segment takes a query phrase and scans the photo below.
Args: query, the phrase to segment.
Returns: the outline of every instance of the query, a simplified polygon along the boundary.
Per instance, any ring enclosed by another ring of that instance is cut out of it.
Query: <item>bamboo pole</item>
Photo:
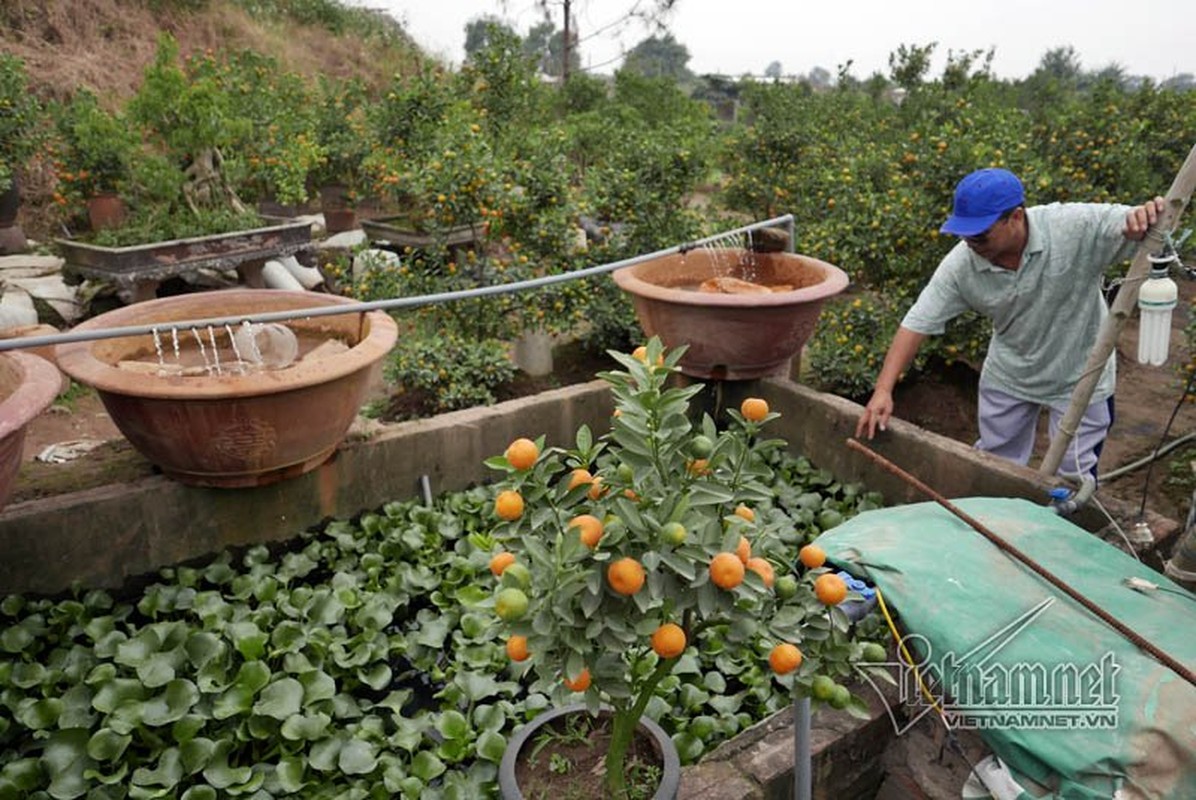
[[[1175,228],[1196,186],[1196,146],[1192,147],[1165,198],[1165,206],[1156,223],[1150,229],[1138,248],[1125,279],[1102,326],[1077,385],[1073,391],[1070,406],[1062,419],[1038,470],[1041,474],[1051,476],[1055,474],[1075,435],[1079,423],[1090,403],[1096,385],[1107,361],[1115,347],[1124,323],[1135,307],[1140,286],[1148,277],[1150,266],[1149,256],[1162,248],[1166,234]]]

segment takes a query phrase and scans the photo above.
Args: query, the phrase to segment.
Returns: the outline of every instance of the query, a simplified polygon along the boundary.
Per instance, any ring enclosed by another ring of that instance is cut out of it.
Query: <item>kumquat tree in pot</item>
[[[656,338],[631,355],[611,352],[624,369],[600,374],[612,386],[615,408],[611,432],[596,439],[583,425],[572,448],[544,447],[544,440],[516,439],[504,453],[485,462],[506,475],[495,488],[492,571],[495,576],[494,609],[506,630],[508,655],[540,691],[563,703],[582,695],[590,713],[610,708],[610,745],[605,757],[604,796],[627,797],[627,754],[632,737],[654,694],[691,647],[740,654],[768,665],[767,676],[812,697],[816,678],[850,673],[852,663],[877,647],[858,641],[839,603],[852,596],[814,544],[798,550],[792,519],[775,505],[773,462],[785,442],[763,436],[769,422],[778,417],[761,398],[748,398],[721,431],[709,415],[691,422],[690,401],[704,386],[669,386],[683,348],[666,353]],[[822,697],[837,707],[863,702],[849,696]]]

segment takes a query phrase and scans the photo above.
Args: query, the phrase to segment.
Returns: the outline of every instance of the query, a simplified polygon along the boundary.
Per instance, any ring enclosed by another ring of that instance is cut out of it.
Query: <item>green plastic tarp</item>
[[[1196,798],[1196,687],[1144,651],[1084,607],[937,503],[922,503],[864,512],[818,538],[833,563],[877,586],[928,680],[941,681],[932,694],[946,694],[942,710],[951,724],[975,728],[1031,795],[1065,798]],[[971,498],[953,501],[955,505],[1187,669],[1196,668],[1196,595],[1042,506],[1018,499]],[[899,669],[903,696],[918,697],[913,670]],[[1131,576],[1147,580],[1161,588],[1141,593],[1125,584]]]

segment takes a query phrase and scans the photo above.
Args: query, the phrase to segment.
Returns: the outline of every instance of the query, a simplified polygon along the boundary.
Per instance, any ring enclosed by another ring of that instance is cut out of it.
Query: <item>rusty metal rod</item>
[[[1014,557],[1056,588],[1078,603],[1134,644],[1196,687],[1196,674],[1164,652],[1043,567],[1015,546],[1007,542],[980,522],[953,504],[946,498],[917,478],[854,438],[847,438],[846,443],[849,448],[865,455],[875,463],[925,494],[964,522],[999,548]]]

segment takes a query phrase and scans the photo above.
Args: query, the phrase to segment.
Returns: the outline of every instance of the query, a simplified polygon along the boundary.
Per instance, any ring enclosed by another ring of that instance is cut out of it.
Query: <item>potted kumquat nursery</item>
[[[487,465],[506,474],[495,488],[493,542],[494,610],[506,632],[506,648],[514,671],[563,707],[540,715],[510,741],[498,775],[503,797],[552,796],[554,776],[579,798],[591,771],[573,768],[555,751],[544,769],[528,765],[545,744],[569,740],[579,745],[606,747],[591,790],[593,798],[673,797],[679,780],[678,758],[672,742],[646,713],[655,692],[694,648],[743,653],[768,665],[770,679],[813,697],[816,683],[824,689],[828,674],[845,675],[864,650],[837,604],[849,597],[844,582],[808,547],[799,559],[790,518],[776,508],[771,459],[785,444],[762,434],[776,416],[762,398],[748,398],[721,431],[708,415],[692,421],[689,402],[704,386],[670,386],[684,348],[665,353],[656,338],[632,354],[610,353],[624,369],[600,374],[612,387],[615,409],[610,432],[597,438],[583,425],[572,448],[546,447],[544,441],[519,438]],[[657,742],[636,750],[637,730]],[[838,708],[855,701],[849,694],[833,698]]]

